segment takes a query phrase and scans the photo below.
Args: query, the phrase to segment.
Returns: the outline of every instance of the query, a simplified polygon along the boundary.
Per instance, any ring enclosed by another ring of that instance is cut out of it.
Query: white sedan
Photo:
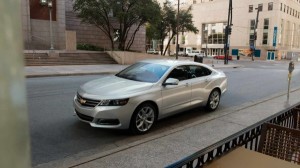
[[[208,110],[212,111],[216,110],[219,104],[221,96],[227,89],[227,78],[223,72],[214,69],[206,65],[190,61],[160,60],[146,60],[133,64],[115,75],[108,76],[85,83],[79,88],[73,102],[76,114],[80,120],[89,123],[92,127],[122,129],[129,129],[136,134],[140,134],[148,132],[156,122],[158,120],[177,113],[202,105],[206,106]]]

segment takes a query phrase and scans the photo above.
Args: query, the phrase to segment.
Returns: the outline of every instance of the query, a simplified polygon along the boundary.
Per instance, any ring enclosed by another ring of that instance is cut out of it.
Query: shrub
[[[77,44],[77,49],[80,50],[96,51],[104,51],[104,49],[100,47],[90,44]]]

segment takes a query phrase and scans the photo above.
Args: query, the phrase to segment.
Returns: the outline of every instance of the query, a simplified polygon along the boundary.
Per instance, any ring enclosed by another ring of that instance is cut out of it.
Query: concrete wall
[[[76,31],[77,37],[77,43],[81,44],[82,43],[91,44],[97,46],[99,46],[105,49],[110,49],[110,41],[99,28],[95,27],[95,26],[84,23],[82,23],[80,19],[76,17],[76,15],[74,12],[70,11],[66,11],[66,18],[67,16],[66,23],[66,28],[67,30]]]
[[[31,30],[30,19],[29,4],[29,0],[22,0],[21,3],[21,12],[22,18],[21,16],[22,22],[22,26],[23,40],[26,41],[30,41],[31,39]]]
[[[119,64],[124,65],[128,65],[132,64],[141,60],[150,59],[170,59],[170,57],[166,56],[155,55],[143,53],[130,52],[122,51],[107,51],[108,54]]]

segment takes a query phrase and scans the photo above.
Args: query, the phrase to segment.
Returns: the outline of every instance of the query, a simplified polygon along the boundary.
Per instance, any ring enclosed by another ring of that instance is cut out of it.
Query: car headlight
[[[127,104],[129,100],[128,98],[126,99],[122,99],[108,100],[101,100],[99,104],[97,105],[100,106],[123,106]]]

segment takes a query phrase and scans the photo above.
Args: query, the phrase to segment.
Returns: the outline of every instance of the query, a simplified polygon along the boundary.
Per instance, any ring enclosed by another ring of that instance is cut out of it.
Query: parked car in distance
[[[224,57],[226,56],[222,55],[218,55],[213,57],[215,59],[220,59],[224,60]],[[232,56],[228,56],[228,60],[232,60]]]
[[[154,49],[148,49],[147,52],[149,54],[159,54],[159,51],[158,51]]]
[[[195,50],[191,50],[193,51],[187,53],[187,56],[193,57],[197,55],[198,56],[205,56],[205,55],[204,51]]]
[[[185,51],[181,51],[183,50],[179,51],[178,52],[178,56],[184,56],[185,55]],[[173,55],[176,55],[176,51],[175,50]]]
[[[209,66],[199,63],[186,60],[146,60],[135,63],[115,75],[108,76],[88,82],[80,86],[73,100],[74,112],[81,121],[89,123],[91,127],[117,129],[128,129],[137,134],[142,134],[148,132],[158,120],[199,106],[205,106],[210,111],[216,110],[220,102],[221,95],[227,90],[227,77],[222,71],[216,70]]]

